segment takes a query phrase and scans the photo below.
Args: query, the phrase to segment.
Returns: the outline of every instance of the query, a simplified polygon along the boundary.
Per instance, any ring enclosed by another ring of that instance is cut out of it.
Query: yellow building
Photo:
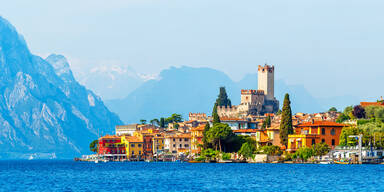
[[[122,136],[121,139],[121,143],[125,144],[126,150],[127,159],[141,159],[141,158],[143,154],[143,140],[137,137],[133,136]]]
[[[159,154],[164,151],[164,135],[162,134],[155,134],[153,138],[153,154]]]
[[[205,124],[203,124],[199,126],[191,129],[191,140],[192,138],[191,145],[191,153],[194,155],[199,154],[201,151],[201,147],[203,144],[203,134],[205,126]]]

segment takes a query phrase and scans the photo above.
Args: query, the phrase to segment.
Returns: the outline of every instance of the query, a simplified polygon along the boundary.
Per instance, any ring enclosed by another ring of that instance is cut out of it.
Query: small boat
[[[334,164],[351,164],[349,162],[341,161],[334,161]]]
[[[99,160],[95,160],[94,163],[99,163]]]
[[[187,162],[189,163],[203,163],[201,161],[193,160],[189,161]]]

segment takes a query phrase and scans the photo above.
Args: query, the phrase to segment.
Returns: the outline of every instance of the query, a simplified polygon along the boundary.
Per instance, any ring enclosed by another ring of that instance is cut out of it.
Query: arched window
[[[325,128],[322,128],[322,135],[325,135]]]
[[[332,139],[332,146],[335,146],[335,139]]]
[[[333,128],[330,132],[331,135],[335,135],[335,129]]]
[[[322,139],[322,143],[325,143],[325,139]]]

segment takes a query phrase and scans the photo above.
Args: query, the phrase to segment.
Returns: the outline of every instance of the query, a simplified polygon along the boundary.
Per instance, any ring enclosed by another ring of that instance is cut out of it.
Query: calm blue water
[[[45,161],[0,161],[0,191],[127,191],[315,191],[384,191],[384,165],[310,165],[288,164],[200,164],[178,163],[149,163],[141,162],[119,163],[91,163],[67,161]]]

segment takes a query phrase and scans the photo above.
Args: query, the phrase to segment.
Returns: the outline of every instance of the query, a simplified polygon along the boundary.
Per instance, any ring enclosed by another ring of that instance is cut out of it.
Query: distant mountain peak
[[[50,64],[51,64],[54,69],[55,73],[64,81],[69,82],[71,82],[75,80],[71,70],[68,62],[66,58],[62,55],[54,54],[50,54],[45,60]]]

